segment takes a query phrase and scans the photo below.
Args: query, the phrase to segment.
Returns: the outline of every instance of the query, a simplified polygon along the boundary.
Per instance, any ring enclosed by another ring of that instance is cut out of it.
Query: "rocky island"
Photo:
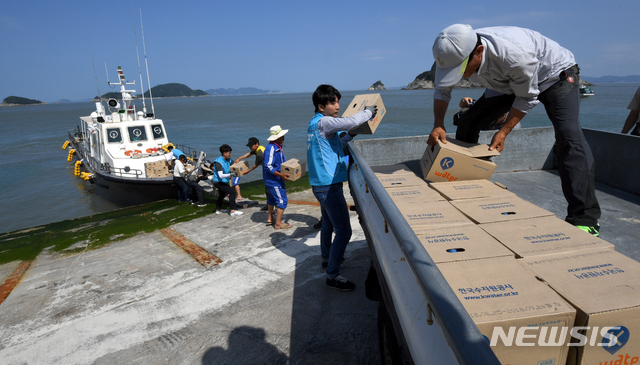
[[[377,90],[386,90],[386,88],[382,82],[380,81],[382,80],[379,80],[376,82],[371,86],[367,89],[368,91]]]
[[[47,103],[37,100],[20,97],[14,96],[10,96],[6,98],[5,98],[1,104],[0,102],[0,107],[22,106],[23,105],[43,105]]]

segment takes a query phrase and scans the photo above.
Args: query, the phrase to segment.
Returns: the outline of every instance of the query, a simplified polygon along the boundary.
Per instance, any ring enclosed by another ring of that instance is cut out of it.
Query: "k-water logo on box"
[[[567,344],[572,347],[587,346],[595,346],[600,347],[612,355],[614,355],[626,345],[630,336],[629,330],[625,326],[603,327],[593,327],[590,338],[582,333],[587,331],[592,328],[588,326],[579,326],[571,328],[554,326],[550,327],[522,327],[510,326],[507,332],[501,327],[494,327],[491,339],[484,337],[492,347],[499,345],[500,340],[505,347],[516,346],[528,347],[537,345],[542,347],[557,346],[564,346],[567,334],[570,334],[573,339],[578,340]],[[639,356],[626,354],[618,354],[616,359],[602,363],[600,365],[627,365],[638,364],[640,360]],[[597,340],[600,335],[602,339],[598,344]]]
[[[449,169],[453,167],[455,162],[452,157],[446,157],[440,160],[440,167],[441,167],[443,171]],[[435,175],[438,176],[442,177],[450,181],[454,181],[458,180],[458,178],[453,176],[448,172],[444,173],[444,172],[435,171]]]

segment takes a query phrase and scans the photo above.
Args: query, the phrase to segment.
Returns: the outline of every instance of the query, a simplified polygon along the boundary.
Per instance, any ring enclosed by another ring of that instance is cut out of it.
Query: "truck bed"
[[[427,136],[360,140],[349,144],[353,162],[349,168],[350,187],[371,251],[384,302],[405,360],[409,362],[431,364],[453,363],[468,364],[498,364],[499,362],[471,319],[382,186],[369,167],[403,163],[418,175],[421,174],[419,161],[426,148]],[[640,140],[636,137],[585,129],[585,134],[596,159],[596,194],[602,210],[600,237],[613,244],[619,252],[640,262],[640,249],[637,244],[640,237],[640,167],[636,159],[640,154]],[[521,198],[552,212],[559,218],[564,219],[566,212],[566,204],[555,165],[553,149],[554,137],[553,127],[514,130],[508,137],[502,154],[494,159],[498,168],[490,180],[502,184]],[[493,133],[482,131],[479,143],[489,143]],[[426,322],[432,314],[435,326]]]

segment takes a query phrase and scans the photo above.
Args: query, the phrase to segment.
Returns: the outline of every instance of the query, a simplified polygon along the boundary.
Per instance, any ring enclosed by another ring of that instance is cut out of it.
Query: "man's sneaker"
[[[236,211],[232,213],[230,213],[230,216],[239,216],[243,214],[243,212],[241,211]]]
[[[223,213],[225,213],[229,210],[223,209],[221,210],[217,210],[216,209],[215,214],[218,214],[216,215]]]
[[[202,204],[199,204],[196,206],[200,207],[204,207],[208,204],[204,203],[200,203]]]
[[[582,226],[578,225],[576,227],[593,235],[594,236],[599,237],[599,225],[595,226]]]
[[[355,284],[351,282],[346,278],[340,275],[338,275],[332,280],[328,280],[330,279],[326,278],[326,283],[330,288],[341,291],[351,291],[355,289]]]
[[[322,227],[322,218],[320,221],[315,224],[314,224],[313,228],[316,229],[321,229]]]

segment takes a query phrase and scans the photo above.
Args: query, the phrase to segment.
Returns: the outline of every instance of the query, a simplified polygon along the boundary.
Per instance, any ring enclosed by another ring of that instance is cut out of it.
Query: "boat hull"
[[[96,172],[94,177],[91,181],[96,187],[96,193],[102,197],[119,205],[137,205],[159,200],[170,199],[177,199],[177,188],[171,177],[152,179],[125,179],[111,176],[107,174]]]

